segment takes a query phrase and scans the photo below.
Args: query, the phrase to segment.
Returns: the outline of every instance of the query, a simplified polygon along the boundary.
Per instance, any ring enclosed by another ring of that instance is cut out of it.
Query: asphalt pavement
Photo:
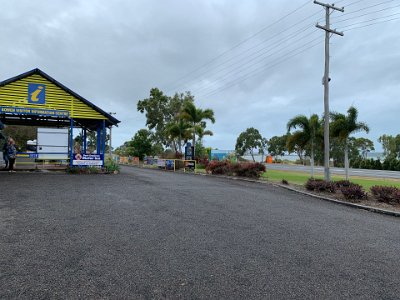
[[[120,175],[69,175],[58,173],[0,173],[0,299],[294,299],[400,299],[400,218],[388,216],[326,202],[269,185],[213,177],[179,174],[162,171],[123,167]]]

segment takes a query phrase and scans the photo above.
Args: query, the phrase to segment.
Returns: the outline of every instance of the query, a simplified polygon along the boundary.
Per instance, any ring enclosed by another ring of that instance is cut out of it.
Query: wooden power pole
[[[336,10],[344,13],[344,8],[339,8],[332,5],[314,1],[314,4],[320,5],[324,7],[326,12],[326,23],[324,27],[316,23],[316,27],[321,29],[325,31],[325,68],[323,80],[324,90],[324,147],[324,177],[326,181],[330,181],[330,175],[329,164],[330,160],[329,155],[330,146],[329,135],[329,86],[330,77],[329,79],[329,40],[331,34],[335,34],[343,36],[343,32],[339,32],[335,30],[330,28],[330,16],[331,10]]]

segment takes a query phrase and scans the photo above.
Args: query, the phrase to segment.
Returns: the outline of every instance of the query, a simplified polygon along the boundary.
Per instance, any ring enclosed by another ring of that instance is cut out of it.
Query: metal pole
[[[330,34],[335,34],[343,36],[343,33],[337,31],[330,28],[330,9],[342,12],[344,12],[344,8],[339,8],[333,5],[327,4],[316,1],[313,3],[323,6],[325,9],[326,13],[325,15],[326,23],[325,27],[318,24],[317,23],[316,27],[325,30],[325,68],[323,81],[324,89],[324,152],[324,177],[326,181],[330,181],[329,156],[330,147],[329,132],[329,80],[330,82],[329,73],[329,44]]]
[[[70,167],[73,167],[73,159],[74,153],[73,136],[73,132],[74,122],[72,118],[70,120]]]
[[[110,127],[109,145],[109,152],[110,158],[112,161],[112,124]]]
[[[324,177],[326,181],[330,181],[330,174],[329,163],[330,159],[329,154],[330,149],[329,132],[329,38],[330,32],[325,30],[325,61],[324,84],[324,118],[325,116],[324,125]],[[329,28],[329,9],[330,8],[326,7],[326,28]]]

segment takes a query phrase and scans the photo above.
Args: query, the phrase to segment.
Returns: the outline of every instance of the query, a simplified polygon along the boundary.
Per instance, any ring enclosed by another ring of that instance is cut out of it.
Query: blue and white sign
[[[42,109],[40,108],[19,107],[18,107],[17,107],[0,106],[0,113],[11,114],[35,115],[49,116],[54,117],[68,117],[69,115],[69,111],[63,110]]]
[[[78,153],[79,154],[74,154],[73,161],[73,165],[76,166],[103,166],[103,154],[84,154],[82,155]]]
[[[31,104],[45,104],[46,102],[46,86],[43,84],[32,83],[28,83],[28,103]]]

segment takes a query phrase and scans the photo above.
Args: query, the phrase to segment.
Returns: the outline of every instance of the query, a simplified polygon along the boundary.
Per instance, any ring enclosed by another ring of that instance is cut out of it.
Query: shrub
[[[207,158],[200,158],[196,161],[198,162],[198,167],[201,168],[207,168],[207,167],[209,163],[209,159]]]
[[[336,181],[334,182],[337,188],[340,189],[342,187],[349,187],[354,183],[349,182],[351,181],[345,180],[338,180],[340,181]]]
[[[378,201],[383,202],[390,204],[399,204],[400,202],[400,191],[399,189],[395,187],[385,186],[380,186],[374,185],[376,186],[372,186],[370,190],[371,190],[372,194],[376,197]]]
[[[367,195],[363,189],[362,186],[354,183],[350,183],[350,185],[346,186],[341,186],[340,189],[345,198],[349,200],[356,201],[362,199],[366,199],[367,197]]]
[[[106,172],[113,173],[114,171],[118,171],[120,170],[120,166],[113,160],[111,159],[107,159],[104,164],[104,169]]]
[[[229,161],[225,160],[226,161],[220,161],[214,160],[210,162],[206,168],[207,173],[208,172],[211,172],[211,174],[218,175],[231,175],[232,173],[232,165]]]
[[[102,173],[102,169],[98,167],[94,166],[75,166],[71,167],[69,165],[66,170],[67,173],[70,174],[97,174]]]
[[[264,171],[266,170],[265,165],[262,164],[257,162],[258,163],[236,163],[232,165],[233,167],[232,169],[235,174],[240,177],[257,178],[259,178]]]
[[[305,186],[307,190],[322,192],[326,192],[335,193],[336,189],[336,185],[334,182],[330,182],[320,179],[309,178],[305,185]]]
[[[289,184],[287,180],[286,179],[282,179],[281,183],[285,185],[288,185]]]

